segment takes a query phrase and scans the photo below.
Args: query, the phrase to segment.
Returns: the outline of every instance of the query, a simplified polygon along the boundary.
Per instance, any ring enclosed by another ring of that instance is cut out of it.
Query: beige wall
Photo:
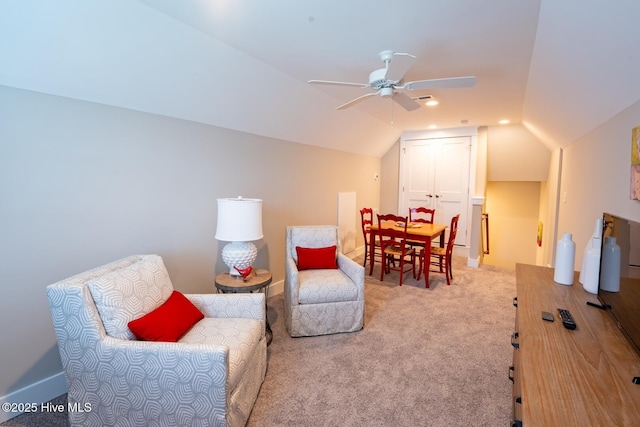
[[[387,152],[381,159],[381,166],[382,170],[381,177],[382,181],[380,191],[380,211],[386,213],[398,213],[398,200],[400,152],[400,141],[398,140]]]
[[[486,197],[486,187],[488,178],[487,174],[488,170],[488,127],[478,127],[477,148],[477,162],[476,166],[475,189],[471,189],[473,197]]]
[[[516,257],[530,263],[552,266],[554,262],[554,250],[558,236],[565,232],[572,233],[577,246],[575,270],[580,270],[585,245],[592,234],[595,221],[605,210],[640,222],[640,202],[629,200],[629,173],[631,129],[640,124],[640,100],[579,140],[564,149],[549,150],[540,143],[532,140],[527,130],[517,125],[504,128],[488,127],[488,175],[493,178],[493,193],[487,192],[487,211],[493,210],[491,202],[505,207],[526,195],[526,200],[521,200],[528,208],[525,223],[529,224],[520,232],[516,231],[511,235],[513,239],[521,240],[527,248],[525,255]],[[382,205],[394,210],[397,204],[398,146],[393,146],[382,160],[384,172],[380,198]],[[507,186],[521,178],[529,190],[522,194],[504,195],[505,200],[499,199],[503,193],[495,185],[498,177],[507,179]],[[534,255],[529,254],[530,242],[535,242],[538,218],[544,223],[543,247],[534,247]],[[490,228],[495,230],[498,212],[490,213]],[[498,246],[497,239],[492,239],[491,244],[495,256]],[[514,165],[527,165],[523,170],[514,169]],[[506,247],[517,247],[516,241],[507,243]],[[513,265],[515,261],[511,260],[504,263]],[[391,184],[384,181],[392,178]],[[537,186],[537,191],[529,185]]]
[[[584,249],[593,232],[596,220],[605,211],[640,222],[640,202],[629,199],[631,143],[631,129],[640,125],[640,100],[581,139],[565,148],[562,157],[562,176],[560,190],[558,233],[572,233],[576,246],[575,270],[581,269]]]
[[[494,126],[488,127],[488,143],[487,166],[488,172],[487,177],[488,181],[534,181],[541,182],[547,179],[550,161],[550,150],[535,137],[531,132],[521,125]]]
[[[542,246],[538,248],[536,259],[536,264],[551,267],[555,266],[555,253],[557,240],[562,235],[557,230],[559,194],[562,170],[562,160],[563,150],[559,148],[552,151],[549,167],[549,174],[546,181],[541,185],[540,204],[540,212],[539,217],[543,224],[543,231]]]
[[[157,253],[163,256],[176,290],[184,292],[212,292],[214,275],[226,269],[220,258],[221,244],[215,240],[217,198],[241,196],[263,199],[264,240],[256,242],[259,250],[256,266],[272,269],[275,283],[283,281],[285,226],[297,224],[335,224],[337,220],[337,199],[339,191],[356,191],[357,206],[379,206],[380,182],[373,179],[381,169],[380,159],[277,140],[176,119],[0,86],[0,222],[2,229],[0,244],[0,318],[3,348],[0,358],[0,397],[62,371],[45,294],[46,284],[130,254]],[[362,246],[362,236],[358,232],[356,246]]]
[[[490,254],[484,256],[484,263],[507,268],[514,269],[516,263],[536,264],[536,239],[539,210],[540,188],[540,182],[526,182],[522,181],[504,182],[489,181],[487,185],[486,211],[489,215],[489,224]]]
[[[543,213],[540,207],[542,184],[549,174],[551,151],[532,136],[530,132],[520,125],[484,127],[478,128],[477,157],[475,183],[472,196],[486,196],[485,211],[489,211],[489,202],[493,202],[493,209],[499,209],[490,215],[492,247],[493,252],[492,263],[514,268],[515,262],[525,262],[536,264],[538,254],[543,249],[523,244],[531,241],[531,224],[533,224],[534,245],[538,219]],[[389,211],[396,211],[398,202],[399,156],[400,144],[395,144],[382,158],[383,171],[380,198],[382,207]],[[494,183],[494,190],[490,195],[487,189],[488,176],[498,178]],[[470,241],[480,241],[480,236],[472,234],[479,231],[472,228]],[[494,227],[498,224],[495,218],[501,218],[504,229]],[[522,188],[512,192],[507,189],[518,188],[517,182],[522,182]],[[526,209],[526,215],[521,212],[519,208]],[[515,218],[507,218],[512,214],[517,214]],[[510,207],[511,202],[520,206]],[[499,238],[500,244],[496,244],[495,238]],[[505,186],[499,186],[499,182],[504,182]],[[523,248],[515,251],[511,248]],[[495,232],[501,233],[494,237]],[[524,228],[519,227],[526,224]]]
[[[48,283],[128,254],[157,252],[164,257],[176,288],[185,292],[210,292],[214,273],[224,270],[215,238],[216,198],[240,195],[263,198],[265,238],[259,243],[258,265],[272,268],[276,282],[283,278],[284,226],[296,223],[336,223],[338,191],[356,191],[358,207],[367,205],[390,211],[397,210],[398,144],[394,145],[382,159],[353,155],[174,119],[13,89],[0,86],[0,223],[3,227],[0,242],[0,320],[3,326],[0,380],[0,397],[60,372],[60,363],[44,291]],[[524,247],[534,245],[538,212],[531,201],[544,197],[547,208],[556,200],[550,187],[557,184],[557,171],[562,168],[560,197],[558,232],[572,232],[577,245],[576,270],[581,264],[583,249],[593,230],[594,221],[604,210],[640,221],[640,202],[628,200],[631,128],[640,125],[640,105],[639,101],[561,152],[554,152],[550,164],[559,167],[549,172],[546,186],[520,183],[528,188],[522,194],[540,193],[526,200],[527,212],[514,228],[524,227]],[[506,193],[505,198],[520,197],[508,184],[488,185],[487,204],[490,190]],[[497,222],[493,214],[490,228],[495,229]],[[380,172],[380,181],[372,180],[375,173]],[[552,229],[545,223],[545,237]],[[363,245],[359,234],[356,246]],[[535,220],[528,216],[534,210]]]

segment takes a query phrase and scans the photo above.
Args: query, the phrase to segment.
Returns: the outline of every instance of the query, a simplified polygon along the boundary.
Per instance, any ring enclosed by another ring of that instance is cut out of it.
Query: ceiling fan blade
[[[416,57],[410,54],[406,53],[394,53],[392,60],[388,63],[387,70],[385,76],[386,79],[391,81],[398,82],[402,80],[409,69],[413,64],[416,58]]]
[[[420,104],[415,101],[410,97],[404,93],[400,92],[396,92],[391,99],[408,111],[412,111],[420,108]]]
[[[469,76],[465,77],[460,77],[436,79],[414,81],[412,82],[408,82],[400,89],[415,90],[431,89],[454,88],[462,88],[475,86],[476,80],[475,76]]]
[[[363,95],[348,102],[336,108],[338,110],[340,110],[345,109],[354,105],[360,102],[366,98],[368,97],[375,96],[379,94],[379,91],[375,92],[373,92]]]
[[[313,84],[331,85],[344,86],[352,86],[357,87],[366,88],[370,87],[369,84],[358,83],[346,82],[335,81],[317,80],[310,80],[306,83]]]

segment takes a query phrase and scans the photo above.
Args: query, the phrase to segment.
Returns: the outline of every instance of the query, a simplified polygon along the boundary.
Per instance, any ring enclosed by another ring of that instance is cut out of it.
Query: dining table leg
[[[424,257],[424,264],[423,264],[425,279],[425,287],[429,289],[429,272],[430,268],[431,246],[431,238],[427,238],[424,243],[424,251],[423,249]]]
[[[374,263],[375,259],[375,234],[371,232],[370,236],[369,247],[370,264],[369,275],[371,276],[373,272]]]

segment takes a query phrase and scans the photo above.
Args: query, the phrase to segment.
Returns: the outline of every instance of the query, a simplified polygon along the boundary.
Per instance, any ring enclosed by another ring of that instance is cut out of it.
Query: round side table
[[[272,281],[272,276],[271,272],[265,269],[257,269],[245,280],[240,276],[233,276],[228,273],[221,273],[215,277],[215,286],[218,292],[223,293],[251,293],[255,291],[261,291],[265,293],[265,314],[266,322],[265,326],[267,339],[267,345],[270,345],[273,337],[273,334],[268,319],[268,308],[267,304],[268,294],[268,286]]]

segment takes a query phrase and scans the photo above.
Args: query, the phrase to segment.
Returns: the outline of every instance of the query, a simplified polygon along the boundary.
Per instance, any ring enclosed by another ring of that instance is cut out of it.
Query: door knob
[[[434,197],[433,196],[432,194],[427,194],[426,196],[430,198]]]

